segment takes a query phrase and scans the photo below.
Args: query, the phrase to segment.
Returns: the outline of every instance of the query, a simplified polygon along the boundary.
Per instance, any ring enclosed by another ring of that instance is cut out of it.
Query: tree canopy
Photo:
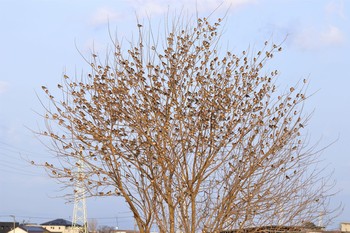
[[[65,74],[62,82],[58,86],[62,93],[62,97],[53,96],[47,87],[42,87],[48,97],[50,104],[44,104],[46,128],[37,133],[52,140],[49,146],[57,158],[57,164],[43,163],[50,175],[69,187],[80,185],[86,196],[114,196],[123,198],[132,212],[140,232],[150,232],[151,226],[156,225],[161,232],[218,232],[226,230],[267,225],[297,225],[307,221],[312,222],[320,216],[330,213],[327,205],[330,195],[327,184],[315,166],[318,154],[313,146],[308,145],[304,130],[310,117],[302,111],[306,96],[306,79],[284,91],[279,90],[275,84],[278,74],[276,70],[268,71],[266,65],[282,47],[266,42],[261,50],[236,53],[220,49],[220,19],[213,22],[205,18],[198,18],[195,23],[174,21],[165,31],[163,40],[149,29],[138,24],[138,40],[126,45],[113,40],[114,50],[104,62],[97,54],[91,54],[90,72],[80,79]]]

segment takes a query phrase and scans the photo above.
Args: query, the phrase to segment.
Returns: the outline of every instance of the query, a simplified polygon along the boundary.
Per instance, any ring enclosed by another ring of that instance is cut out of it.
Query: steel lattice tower
[[[82,173],[83,169],[84,162],[82,161],[81,160],[78,166],[78,170],[76,179],[75,184],[75,188],[74,193],[75,191],[73,212],[72,225],[73,229],[79,229],[79,233],[88,233],[87,224],[87,215],[86,206],[85,191],[84,180],[85,178],[83,172]],[[80,150],[80,153],[82,153],[82,150]]]

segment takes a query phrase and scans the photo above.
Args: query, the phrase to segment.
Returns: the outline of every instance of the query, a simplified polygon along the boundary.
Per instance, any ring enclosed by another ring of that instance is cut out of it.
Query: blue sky
[[[73,205],[58,197],[64,195],[59,184],[48,178],[43,171],[27,164],[24,160],[45,160],[48,156],[48,152],[29,129],[36,129],[44,124],[36,112],[43,112],[37,97],[41,95],[41,85],[54,89],[61,79],[64,71],[71,75],[79,75],[88,68],[78,51],[87,57],[92,49],[103,52],[110,43],[108,32],[108,23],[113,34],[116,30],[120,37],[130,38],[136,27],[136,14],[142,22],[147,22],[148,18],[156,23],[163,19],[167,11],[174,12],[182,9],[190,14],[196,12],[196,1],[199,14],[205,16],[223,1],[215,0],[108,0],[22,0],[0,0],[0,207],[0,221],[13,221],[8,215],[15,215],[18,221],[41,223],[56,218],[72,218]],[[305,110],[314,114],[307,128],[312,142],[320,141],[320,147],[336,142],[322,153],[323,163],[337,182],[335,189],[340,191],[333,199],[332,205],[344,203],[344,211],[330,227],[337,229],[339,222],[350,222],[350,156],[349,152],[350,134],[350,94],[348,90],[350,85],[350,2],[338,0],[226,0],[215,14],[219,18],[229,9],[223,35],[223,48],[229,47],[235,53],[247,48],[260,48],[265,40],[280,42],[286,39],[283,45],[284,49],[270,64],[271,70],[278,68],[280,72],[278,84],[283,88],[307,77],[310,81],[309,93],[316,93],[307,101]],[[112,225],[122,228],[132,228],[132,218],[121,200],[109,198],[88,200],[88,217],[97,219],[99,225]]]

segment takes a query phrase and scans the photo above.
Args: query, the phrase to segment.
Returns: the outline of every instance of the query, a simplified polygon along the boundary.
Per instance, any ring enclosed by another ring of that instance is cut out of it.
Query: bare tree
[[[80,80],[64,75],[64,80],[58,86],[62,91],[62,99],[54,98],[49,90],[43,87],[51,103],[45,108],[46,128],[38,133],[52,139],[51,148],[58,160],[57,164],[44,164],[51,175],[70,188],[77,179],[84,184],[87,196],[119,196],[124,199],[132,212],[140,232],[149,232],[153,224],[162,232],[173,233],[177,231],[192,233],[200,231],[210,232],[268,225],[296,225],[306,221],[314,222],[321,214],[325,216],[330,213],[327,204],[330,196],[328,182],[321,177],[316,165],[318,160],[316,148],[309,146],[303,129],[310,117],[302,113],[306,87],[305,80],[284,91],[278,91],[275,83],[277,71],[268,71],[264,66],[278,52],[282,50],[280,46],[266,42],[261,51],[244,51],[239,54],[219,50],[221,18],[211,24],[207,18],[198,18],[194,26],[176,20],[166,28],[164,41],[141,25],[138,25],[138,40],[125,46],[115,39],[113,53],[109,54],[107,60],[102,62],[95,53],[89,62],[92,71]]]
[[[93,233],[97,233],[97,230],[98,228],[97,229],[98,223],[99,222],[95,219],[89,219],[88,224],[88,232]]]
[[[98,232],[101,233],[110,233],[114,231],[115,229],[113,227],[109,226],[102,225],[104,226],[99,226],[98,228]]]

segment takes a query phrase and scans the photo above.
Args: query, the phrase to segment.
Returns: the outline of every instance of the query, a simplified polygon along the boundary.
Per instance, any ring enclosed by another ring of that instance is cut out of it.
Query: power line
[[[0,159],[0,171],[9,172],[15,174],[25,175],[36,176],[42,176],[43,174],[43,173],[31,171],[30,169],[31,167],[29,163],[20,163],[15,161],[11,161],[2,159]],[[28,170],[24,169],[27,168]],[[2,154],[1,152],[0,154]]]
[[[11,166],[6,165],[6,167],[0,166],[0,172],[3,172],[15,174],[29,176],[33,176],[42,177],[43,175],[42,173],[38,173],[30,171],[28,171]],[[6,168],[10,168],[11,169],[6,169]]]
[[[2,149],[11,152],[21,154],[25,154],[38,155],[42,155],[46,157],[49,154],[45,154],[32,151],[16,146],[10,144],[2,141],[0,141],[0,144],[4,145],[6,146],[2,146],[0,145],[0,149]]]
[[[3,159],[0,159],[0,162],[6,163],[8,164],[20,166],[22,167],[23,165],[29,165],[26,167],[30,167],[28,162],[27,164],[26,164],[22,162],[23,163],[19,163],[19,161],[11,161]],[[0,152],[0,155],[6,155],[4,154]]]
[[[30,169],[32,167],[29,161],[29,159],[24,158],[23,155],[26,155],[27,158],[29,154],[35,155],[39,154],[28,150],[26,150],[20,147],[12,145],[3,141],[0,141],[0,155],[2,155],[0,161],[0,172],[20,175],[29,176],[40,176],[42,177],[44,173],[39,172],[35,172]]]

